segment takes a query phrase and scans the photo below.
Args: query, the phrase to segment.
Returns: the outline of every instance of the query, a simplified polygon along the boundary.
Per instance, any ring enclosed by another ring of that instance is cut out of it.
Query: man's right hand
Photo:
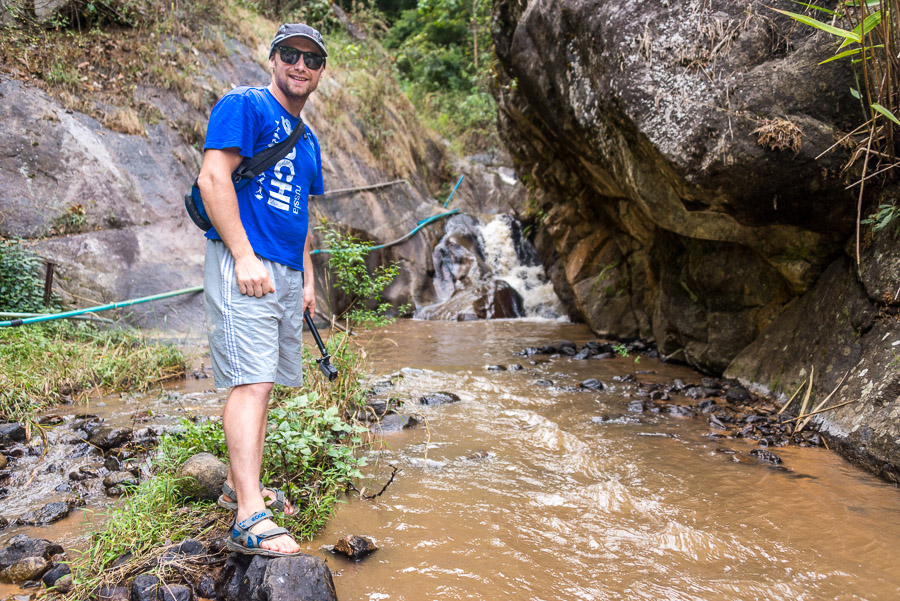
[[[275,288],[268,271],[261,261],[254,255],[250,255],[239,259],[235,258],[235,274],[241,295],[242,294],[259,297],[271,292],[275,292]]]

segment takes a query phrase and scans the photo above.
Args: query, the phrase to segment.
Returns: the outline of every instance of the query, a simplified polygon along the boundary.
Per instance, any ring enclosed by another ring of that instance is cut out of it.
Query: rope
[[[407,180],[402,179],[387,182],[364,186],[339,189],[327,191],[320,195],[314,195],[316,199],[328,196],[352,192],[371,190],[398,184],[408,184]]]
[[[52,314],[4,321],[0,321],[0,327],[11,327],[72,317],[86,313],[110,310],[163,299],[180,295],[203,291],[203,286],[196,286],[161,294],[118,302],[100,306],[77,310],[56,314]]]
[[[433,216],[419,222],[415,228],[403,236],[393,241],[383,244],[366,248],[370,251],[387,248],[402,243],[414,235],[424,227],[436,221],[450,216],[459,213],[460,209],[453,209],[453,210]],[[330,254],[333,252],[340,252],[340,248],[334,251],[330,249],[318,249],[310,251],[310,254]]]

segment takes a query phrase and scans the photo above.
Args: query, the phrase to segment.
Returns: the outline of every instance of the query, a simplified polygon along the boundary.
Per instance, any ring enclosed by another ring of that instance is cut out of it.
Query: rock
[[[134,476],[130,471],[116,471],[109,474],[107,474],[103,481],[103,486],[106,488],[116,487],[135,486],[139,483],[139,479]]]
[[[110,472],[116,472],[122,470],[122,463],[116,456],[110,455],[105,459],[104,463],[104,467]]]
[[[189,538],[182,541],[177,548],[177,553],[187,556],[194,556],[207,554],[206,548],[204,544],[198,540]]]
[[[180,584],[167,584],[159,588],[159,601],[193,601],[193,595],[191,589],[187,586]]]
[[[23,558],[32,557],[40,557],[49,560],[55,555],[63,552],[63,548],[59,545],[45,539],[37,539],[28,537],[27,535],[22,534],[13,537],[8,541],[9,545],[0,550],[0,570],[5,569]]]
[[[54,584],[54,587],[56,591],[62,594],[66,594],[70,591],[74,584],[74,578],[72,574],[66,574],[57,579]]]
[[[644,403],[639,400],[634,400],[629,402],[627,406],[627,411],[635,413],[640,413],[644,412],[645,408]]]
[[[26,581],[39,579],[50,565],[49,561],[42,557],[30,556],[32,557],[24,557],[3,570],[0,570],[0,581],[12,583],[22,583]]]
[[[22,523],[32,525],[43,525],[52,523],[61,520],[69,514],[72,508],[71,504],[67,502],[53,502],[46,505],[39,510],[28,512],[18,519]]]
[[[64,577],[71,575],[71,570],[68,564],[62,563],[56,563],[43,575],[42,580],[44,586],[48,588],[56,586],[57,590],[61,590],[63,585],[58,582]],[[71,586],[71,578],[69,578],[69,586]]]
[[[324,561],[316,557],[305,555],[299,556],[277,558],[269,561],[260,589],[260,601],[298,601],[297,592],[303,591],[303,601],[338,601],[331,573]]]
[[[584,389],[597,391],[605,389],[606,387],[603,383],[598,380],[594,378],[590,378],[583,381],[579,384],[579,387]]]
[[[693,413],[690,407],[681,405],[667,404],[664,410],[666,414],[682,417],[691,417]]]
[[[133,582],[131,592],[131,601],[158,601],[158,593],[160,590],[160,583],[159,578],[151,574],[143,574],[136,576]]]
[[[444,392],[436,392],[424,396],[420,398],[420,404],[431,406],[453,403],[460,401],[460,397],[454,393]]]
[[[105,585],[100,587],[97,591],[96,601],[131,601],[131,589],[121,586],[109,586]]]
[[[207,574],[202,577],[197,585],[197,593],[200,597],[212,599],[216,597],[216,583],[215,578],[208,574]]]
[[[2,530],[6,528],[9,524],[9,520],[7,518],[0,516],[0,530]]]
[[[0,470],[4,470],[7,468],[8,464],[8,460],[5,455],[1,454],[0,455]]]
[[[379,549],[372,540],[366,537],[349,534],[340,539],[336,544],[334,548],[335,552],[343,554],[353,559],[359,559]]]
[[[577,351],[577,347],[575,343],[571,341],[567,340],[561,340],[556,343],[557,352],[563,355],[572,356],[576,355]]]
[[[715,400],[710,399],[706,399],[699,402],[697,406],[702,413],[709,413],[714,411],[719,408]]]
[[[782,463],[781,458],[773,452],[763,449],[754,449],[750,451],[750,455],[754,456],[760,461],[766,463],[777,465]]]
[[[404,429],[413,428],[419,424],[418,420],[413,417],[392,412],[382,417],[379,422],[374,423],[371,427],[372,431],[383,433],[389,433],[398,432]]]
[[[740,386],[732,385],[727,391],[725,397],[726,400],[732,403],[739,404],[748,404],[751,400],[751,396],[748,390]]]
[[[208,453],[199,453],[186,460],[178,470],[178,475],[182,480],[180,485],[182,493],[187,497],[197,499],[216,500],[221,493],[221,487],[227,475],[227,466],[216,457]]]
[[[523,366],[519,364],[512,364],[508,366],[508,370],[511,371],[521,371],[523,368]]]
[[[133,438],[133,430],[130,428],[119,428],[103,427],[91,434],[88,440],[89,443],[104,450],[108,450],[120,446]]]
[[[486,365],[485,368],[488,371],[507,371],[507,367],[503,365]]]
[[[543,387],[548,387],[553,386],[553,382],[550,380],[541,378],[535,381],[535,385]]]
[[[16,422],[0,424],[0,446],[6,446],[18,442],[24,442],[26,439],[26,428],[20,423]]]

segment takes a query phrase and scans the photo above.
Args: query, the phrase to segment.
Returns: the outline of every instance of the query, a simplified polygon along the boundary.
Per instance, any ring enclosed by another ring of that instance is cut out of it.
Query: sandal
[[[261,548],[260,543],[267,539],[272,538],[286,534],[292,536],[286,528],[276,527],[257,535],[249,531],[256,523],[273,517],[272,512],[267,509],[256,513],[249,518],[240,522],[235,521],[231,527],[231,536],[226,539],[226,547],[233,552],[250,555],[258,555],[270,557],[296,556],[302,554],[299,550],[293,553],[287,553]]]
[[[275,499],[269,502],[270,496],[264,496],[264,500],[268,508],[283,514],[286,517],[292,517],[295,513],[289,514],[285,514],[285,495],[284,491],[273,488],[269,488],[275,495]],[[221,489],[223,494],[219,496],[217,502],[218,506],[229,510],[236,511],[238,506],[236,501],[228,501],[223,497],[227,496],[233,499],[238,499],[235,490],[226,483],[224,481]],[[260,481],[260,492],[266,488]]]

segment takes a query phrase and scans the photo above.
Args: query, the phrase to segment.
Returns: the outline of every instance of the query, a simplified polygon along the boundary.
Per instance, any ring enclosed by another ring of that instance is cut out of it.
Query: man
[[[295,510],[279,491],[261,490],[260,473],[267,418],[267,403],[274,382],[293,387],[301,384],[301,334],[303,310],[315,311],[314,283],[309,251],[308,222],[308,194],[323,194],[321,156],[317,139],[299,118],[323,71],[327,54],[321,34],[305,24],[281,25],[270,47],[271,83],[266,87],[239,87],[223,96],[211,113],[198,184],[213,228],[207,233],[205,296],[212,361],[216,387],[232,387],[222,417],[231,466],[219,505],[237,510],[227,546],[237,552],[267,555],[293,555],[301,548],[285,529],[275,527],[267,507],[292,515]],[[236,193],[230,176],[242,160],[287,137],[296,126],[305,128],[295,147],[275,165]]]

